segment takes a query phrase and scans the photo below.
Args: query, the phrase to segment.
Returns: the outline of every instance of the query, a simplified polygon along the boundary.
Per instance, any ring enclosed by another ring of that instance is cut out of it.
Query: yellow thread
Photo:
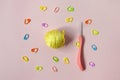
[[[48,46],[52,48],[59,48],[63,46],[64,46],[65,40],[64,36],[64,32],[60,32],[59,30],[52,30],[48,32],[47,32],[45,36],[45,41],[47,45]]]

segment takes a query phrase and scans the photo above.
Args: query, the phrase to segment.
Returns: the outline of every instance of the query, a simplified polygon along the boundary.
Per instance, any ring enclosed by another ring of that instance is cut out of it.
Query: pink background
[[[0,0],[0,56],[0,80],[120,80],[120,61],[119,63],[120,55],[120,29],[120,0]],[[52,29],[56,29],[57,28],[61,28],[66,30],[66,34],[68,34],[71,40],[67,46],[56,50],[49,48],[45,45],[44,39],[44,35],[48,30]],[[80,71],[76,64],[77,49],[74,45],[74,44],[77,40],[78,32],[78,28],[80,24],[80,22],[85,20],[85,19],[89,18],[93,19],[93,24],[89,25],[91,26],[84,25],[84,35],[86,40],[84,48],[84,55],[85,59],[86,69],[85,71]],[[70,16],[74,16],[74,21],[71,23],[67,23],[65,22],[65,18]],[[24,25],[24,19],[29,17],[33,20],[32,21],[28,26]],[[39,52],[36,54],[31,54],[30,49],[35,47],[39,47]],[[36,65],[41,65],[45,68],[40,72],[36,72],[34,68],[35,68]],[[69,5],[74,6],[75,10],[75,11],[71,13],[66,11],[66,9]],[[21,58],[21,57],[25,55],[29,56],[30,61],[27,63],[23,62]],[[70,61],[70,65],[65,65],[63,62],[63,57],[69,57]],[[40,5],[45,5],[48,7],[47,11],[43,12],[42,13],[39,9]],[[97,30],[101,33],[97,36],[93,36],[91,33],[92,28]],[[51,60],[52,56],[56,56],[59,57],[60,61],[56,63]],[[60,70],[56,73],[54,73],[51,69],[51,67],[55,65]],[[98,49],[96,52],[91,49],[91,45],[94,43],[97,45]],[[30,37],[27,41],[23,40],[23,38],[26,33],[30,33]],[[49,28],[43,28],[41,25],[42,22],[45,22],[49,24]],[[89,61],[91,61],[95,62],[96,66],[93,68],[88,65]],[[60,12],[56,14],[53,11],[56,6],[60,8]]]

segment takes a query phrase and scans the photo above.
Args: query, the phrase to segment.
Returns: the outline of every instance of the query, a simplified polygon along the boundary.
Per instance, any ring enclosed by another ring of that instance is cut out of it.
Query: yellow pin
[[[23,56],[22,59],[23,61],[28,62],[29,60],[30,59],[26,56]]]
[[[42,11],[46,11],[47,10],[47,6],[40,6],[40,10]]]
[[[68,57],[64,57],[63,60],[65,64],[69,64],[70,62]]]
[[[73,17],[69,17],[65,19],[65,22],[70,23],[68,22],[73,22]]]
[[[77,48],[78,47],[79,49],[80,45],[80,42],[76,42],[75,44]]]

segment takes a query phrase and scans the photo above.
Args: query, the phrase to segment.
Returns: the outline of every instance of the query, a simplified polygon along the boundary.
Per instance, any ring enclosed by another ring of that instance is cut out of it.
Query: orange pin
[[[39,49],[37,48],[33,48],[32,47],[31,52],[37,53]]]
[[[85,22],[85,24],[91,24],[92,23],[92,19],[87,19]]]
[[[32,19],[28,18],[24,20],[24,24],[28,24],[32,21],[30,20]]]

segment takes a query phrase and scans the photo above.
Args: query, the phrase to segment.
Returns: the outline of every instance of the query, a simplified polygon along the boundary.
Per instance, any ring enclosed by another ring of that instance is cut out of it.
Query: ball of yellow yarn
[[[59,48],[63,46],[64,46],[65,42],[64,34],[65,36],[64,30],[60,32],[59,30],[52,30],[50,31],[45,34],[45,41],[47,45],[48,46],[52,48]]]

